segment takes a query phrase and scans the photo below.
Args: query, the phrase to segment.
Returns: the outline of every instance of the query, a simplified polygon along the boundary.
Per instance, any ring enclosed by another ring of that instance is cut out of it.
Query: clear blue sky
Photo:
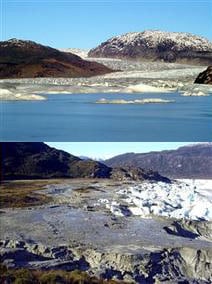
[[[179,147],[190,144],[196,144],[192,142],[47,142],[48,145],[68,152],[76,156],[85,156],[100,159],[98,158],[104,159],[112,157],[120,154],[132,152],[139,153],[154,151],[167,150],[172,149],[176,149]]]
[[[169,31],[185,31],[204,36],[212,40],[212,0],[153,0],[95,0],[91,1],[87,0],[53,0],[49,1],[43,0],[1,0],[1,39],[5,40],[12,38],[30,39],[44,44],[59,48],[70,47],[91,48],[113,36],[127,32],[134,31],[141,31],[147,29],[159,29]]]

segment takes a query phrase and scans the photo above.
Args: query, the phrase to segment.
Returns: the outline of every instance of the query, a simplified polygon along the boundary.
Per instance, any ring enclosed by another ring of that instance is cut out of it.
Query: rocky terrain
[[[142,181],[146,180],[151,181],[160,181],[169,183],[170,181],[169,179],[164,176],[161,176],[158,172],[147,169],[145,171],[143,168],[130,166],[128,167],[116,167],[112,168],[112,169],[110,177],[111,178],[118,181],[128,181],[126,180],[133,181]]]
[[[53,198],[50,204],[19,209],[1,208],[0,254],[2,263],[9,268],[23,268],[50,270],[61,269],[65,271],[72,271],[76,269],[87,272],[91,275],[106,279],[115,279],[123,280],[127,283],[201,283],[211,283],[211,261],[212,257],[211,242],[212,227],[210,221],[179,220],[159,217],[155,215],[148,218],[144,218],[130,214],[132,205],[128,207],[124,200],[120,198],[120,191],[134,186],[136,182],[120,182],[109,180],[59,180],[56,184],[47,182],[42,185],[43,189],[38,191]],[[108,200],[109,204],[113,205],[113,210],[105,204],[102,200]],[[119,216],[119,212],[125,213]]]
[[[212,178],[212,143],[201,143],[199,144],[182,147],[176,150],[164,151],[158,152],[142,153],[142,148],[140,153],[129,153],[117,156],[107,160],[105,162],[107,165],[112,167],[119,166],[125,167],[128,166],[140,167],[146,169],[151,169],[158,172],[163,175],[173,178]]]
[[[107,73],[112,72],[112,70],[105,66],[101,64],[87,61],[82,59],[78,56],[74,54],[60,51],[59,50],[30,41],[14,39],[9,40],[0,42],[0,78],[24,78],[47,77],[86,77],[104,74]]]
[[[99,162],[90,160],[84,160],[63,151],[52,148],[45,144],[40,142],[7,142],[5,143],[0,143],[0,148],[2,160],[2,166],[1,179],[22,179],[65,178],[110,178],[118,180],[153,180],[169,182],[169,179],[166,178],[151,170],[143,170],[142,168],[128,167],[125,168],[121,167],[117,167],[111,168]]]
[[[155,30],[148,30],[141,32],[133,32],[111,38],[97,47],[89,51],[88,56],[91,57],[124,58],[146,61],[157,61],[172,62],[185,63],[197,65],[208,65],[212,63],[212,43],[205,38],[187,33],[173,32],[166,32]]]
[[[212,66],[209,66],[207,69],[199,74],[194,83],[201,84],[212,84]]]

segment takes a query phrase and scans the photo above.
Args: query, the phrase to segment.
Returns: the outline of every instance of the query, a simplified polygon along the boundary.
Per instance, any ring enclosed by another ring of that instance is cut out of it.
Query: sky
[[[212,40],[212,0],[116,0],[50,0],[1,0],[1,40],[6,40],[12,38],[26,39],[34,41],[57,48],[65,48],[72,47],[89,49],[96,46],[110,37],[128,32],[137,31],[141,31],[147,29],[158,29],[168,31],[188,32],[203,36]]]
[[[50,146],[67,152],[76,156],[84,156],[89,157],[95,159],[106,159],[120,154],[132,152],[137,153],[143,153],[152,151],[156,151],[176,149],[179,147],[187,145],[196,144],[192,142],[45,142]]]

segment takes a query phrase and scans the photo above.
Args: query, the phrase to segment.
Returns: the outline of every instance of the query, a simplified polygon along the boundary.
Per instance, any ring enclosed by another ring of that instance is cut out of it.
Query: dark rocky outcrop
[[[41,45],[36,43],[32,41],[21,40],[15,39],[0,42],[0,78],[24,78],[47,77],[86,77],[108,73],[113,71],[105,66],[101,64],[94,62],[90,62],[82,59],[78,56],[71,53],[66,53],[50,47]]]
[[[152,181],[156,181],[169,182],[171,181],[167,178],[163,176],[162,176],[157,172],[150,170],[145,170],[141,168],[137,167],[131,167],[115,167],[112,169],[111,176],[114,180],[126,181],[127,180],[142,181],[147,180]]]
[[[162,175],[172,178],[212,178],[212,143],[201,143],[199,144],[182,147],[176,150],[164,151],[159,152],[141,153],[129,153],[117,156],[112,158],[105,161],[106,165],[113,167],[126,167],[130,166],[135,167],[140,167],[144,169],[152,169],[153,171],[157,171]]]
[[[191,220],[182,219],[180,220],[176,220],[169,226],[165,226],[164,229],[167,233],[174,235],[180,236],[188,238],[198,238],[202,237],[202,238],[210,240],[210,239],[212,235],[212,222],[210,222],[202,220],[201,221]]]
[[[89,57],[106,57],[117,58],[136,59],[144,61],[155,61],[174,62],[192,64],[208,65],[212,64],[212,43],[207,40],[207,39],[187,33],[155,31],[148,30],[143,32],[133,32],[114,37],[101,44],[95,48],[90,50],[88,54]]]
[[[203,84],[212,84],[212,66],[209,66],[207,69],[199,74],[194,83]]]
[[[0,143],[1,157],[2,157],[1,174],[1,179],[18,179],[49,178],[107,178],[110,176],[111,168],[106,166],[105,165],[95,161],[84,161],[79,158],[60,150],[54,149],[43,143],[37,142],[29,142],[25,143],[20,142]]]

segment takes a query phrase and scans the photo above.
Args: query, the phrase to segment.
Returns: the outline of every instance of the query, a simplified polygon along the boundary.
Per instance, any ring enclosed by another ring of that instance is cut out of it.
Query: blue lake
[[[0,110],[1,116],[0,131],[1,141],[98,141],[190,141],[212,141],[212,96],[204,97],[183,97],[176,93],[172,94],[102,94],[45,95],[49,98],[44,101],[7,101],[1,102]],[[111,99],[122,99],[131,100],[147,98],[158,98],[175,100],[175,103],[159,104],[95,104],[95,101],[102,98]]]

